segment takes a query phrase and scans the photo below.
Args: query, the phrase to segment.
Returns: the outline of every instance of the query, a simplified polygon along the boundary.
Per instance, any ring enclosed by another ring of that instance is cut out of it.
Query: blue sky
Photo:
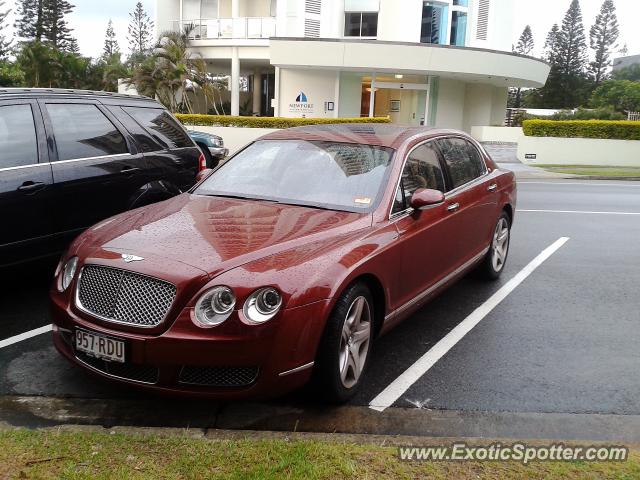
[[[113,20],[118,41],[122,50],[127,54],[128,48],[126,39],[129,14],[134,8],[137,0],[70,0],[76,7],[68,19],[78,41],[82,54],[96,57],[101,54],[104,41],[104,35],[109,17]],[[560,24],[571,0],[513,0],[517,4],[514,22],[514,44],[527,22],[532,26],[538,55],[541,51],[546,35],[554,22]],[[640,19],[640,0],[615,0],[621,32],[619,45],[628,44],[629,54],[640,54],[640,33],[638,33],[638,19]],[[588,38],[588,32],[602,4],[602,0],[580,0],[586,32]],[[142,0],[143,5],[151,18],[155,18],[155,0]],[[5,8],[14,2],[10,0],[5,2]]]

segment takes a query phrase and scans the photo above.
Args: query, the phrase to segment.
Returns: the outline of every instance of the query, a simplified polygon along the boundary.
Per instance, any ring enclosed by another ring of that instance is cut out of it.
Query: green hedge
[[[634,140],[640,140],[640,122],[636,121],[616,121],[594,120],[577,120],[565,121],[543,120],[527,120],[523,122],[523,131],[526,136],[547,137],[584,138],[609,139]]]
[[[251,128],[286,128],[298,126],[322,124],[353,123],[390,123],[389,117],[365,118],[294,118],[272,117],[227,116],[223,115],[185,114],[176,114],[176,116],[184,125],[223,126],[248,127]]]

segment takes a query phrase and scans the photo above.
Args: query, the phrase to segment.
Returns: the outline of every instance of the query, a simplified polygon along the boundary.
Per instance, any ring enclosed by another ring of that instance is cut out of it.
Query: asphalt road
[[[397,399],[392,406],[466,411],[640,414],[640,344],[638,287],[640,279],[640,182],[527,180],[519,182],[519,200],[508,263],[501,280],[490,284],[467,277],[377,342],[363,388],[352,403],[365,406],[539,254],[560,237],[570,238]],[[45,395],[87,398],[140,398],[140,395],[97,379],[69,365],[55,353],[48,334],[44,334],[0,349],[0,395]],[[4,275],[0,298],[0,340],[48,324],[47,295],[52,265]],[[311,402],[304,393],[292,396],[296,402]]]

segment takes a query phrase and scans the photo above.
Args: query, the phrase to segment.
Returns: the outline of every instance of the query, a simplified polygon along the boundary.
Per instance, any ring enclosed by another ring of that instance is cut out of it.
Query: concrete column
[[[232,0],[232,16],[233,18],[237,18],[241,15],[239,15],[240,9],[240,0]]]
[[[428,88],[425,92],[425,107],[424,122],[424,126],[429,126],[430,107],[431,91],[431,77],[428,76],[427,79]]]
[[[280,67],[275,66],[275,75],[274,98],[275,103],[274,108],[274,116],[278,118],[281,114],[280,109]]]
[[[372,73],[371,81],[371,85],[370,90],[371,88],[370,97],[369,118],[373,118],[375,113],[375,91],[376,77],[376,73]]]
[[[260,70],[256,69],[253,76],[253,105],[252,110],[254,115],[260,115],[261,107],[261,102],[262,98],[261,94],[262,92],[261,75]]]
[[[230,91],[231,101],[231,115],[235,116],[239,116],[239,104],[240,100],[239,89],[240,67],[239,56],[238,51],[238,47],[232,47],[231,72],[231,78],[229,87]]]

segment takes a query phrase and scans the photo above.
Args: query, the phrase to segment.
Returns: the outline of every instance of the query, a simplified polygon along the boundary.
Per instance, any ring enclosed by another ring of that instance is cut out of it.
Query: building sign
[[[289,113],[308,114],[313,113],[314,109],[314,104],[308,102],[308,99],[305,93],[301,91],[297,97],[296,96],[295,102],[289,103]]]

